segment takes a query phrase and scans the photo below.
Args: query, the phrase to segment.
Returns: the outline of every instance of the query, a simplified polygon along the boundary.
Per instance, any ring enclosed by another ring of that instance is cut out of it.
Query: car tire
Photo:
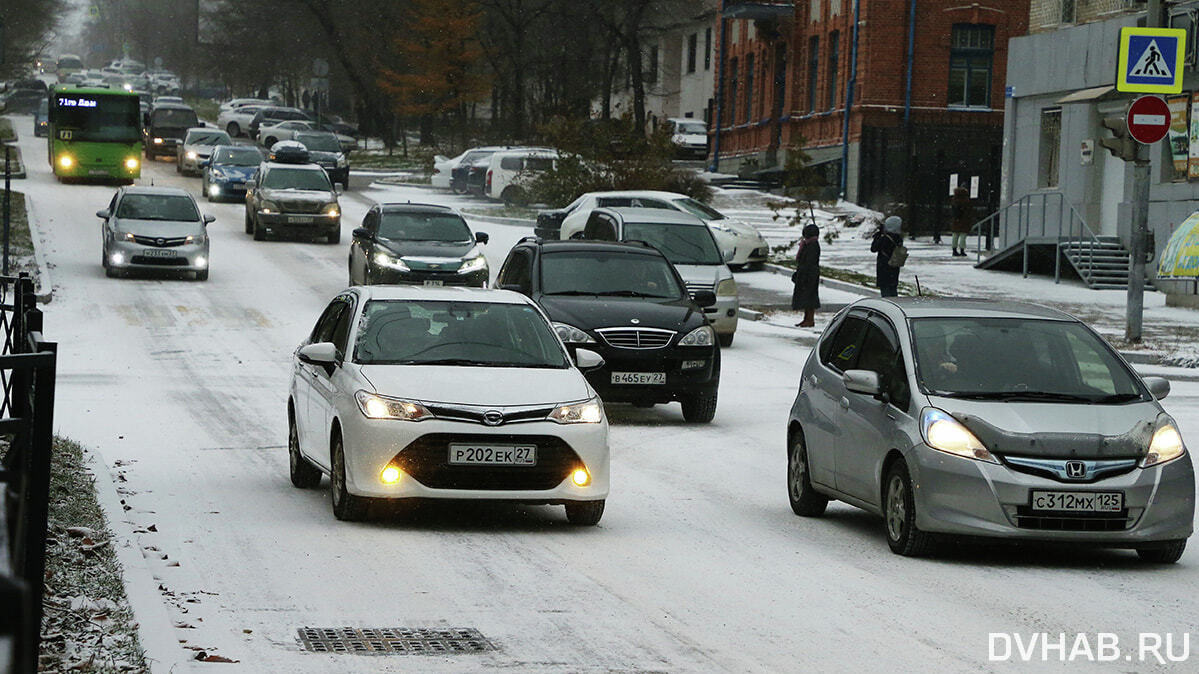
[[[270,149],[278,140],[272,137],[267,137],[263,144],[265,148]]]
[[[801,430],[797,430],[789,441],[788,454],[788,470],[787,477],[788,495],[791,508],[796,515],[806,517],[818,517],[824,514],[830,499],[815,490],[811,483],[809,466],[805,441]]]
[[[684,398],[681,402],[684,419],[691,423],[708,423],[713,420],[717,407],[717,392],[700,393]]]
[[[565,509],[568,522],[573,525],[578,526],[593,526],[597,525],[602,517],[605,506],[605,500],[599,500],[597,501],[586,501],[572,502],[565,504]]]
[[[1175,563],[1180,559],[1184,552],[1186,547],[1186,539],[1177,539],[1166,542],[1164,545],[1147,548],[1137,548],[1136,551],[1140,559],[1145,562],[1159,564],[1171,564]]]
[[[916,525],[916,510],[912,482],[905,462],[901,459],[894,462],[888,470],[884,481],[883,504],[883,513],[886,533],[889,546],[894,553],[904,556],[922,556],[931,552],[934,545],[934,539],[932,535],[919,529]]]
[[[289,435],[288,442],[290,479],[294,487],[302,489],[310,489],[318,486],[322,476],[321,471],[305,459],[300,452],[297,428],[292,410],[289,408]]]
[[[333,436],[331,443],[331,459],[332,465],[331,484],[331,499],[334,516],[340,521],[360,521],[366,517],[368,506],[367,499],[349,493],[346,486],[344,454],[344,444],[340,432]]]
[[[728,334],[718,334],[717,337],[719,345],[723,348],[727,348],[732,346],[734,339],[735,333],[730,333]]]
[[[206,269],[201,271],[196,272],[195,275],[197,281],[207,281],[209,278],[209,271],[210,270]]]
[[[235,138],[239,136],[241,131],[239,124],[235,122],[231,122],[227,125],[226,130],[228,134],[231,138]]]
[[[341,230],[339,225],[338,227],[326,236],[326,242],[329,244],[339,244],[341,239]]]
[[[346,176],[342,182],[343,186],[343,191],[349,192],[350,188],[350,182],[348,170]]]
[[[259,226],[257,219],[254,219],[253,222],[252,234],[255,241],[266,241],[266,234],[265,229]]]

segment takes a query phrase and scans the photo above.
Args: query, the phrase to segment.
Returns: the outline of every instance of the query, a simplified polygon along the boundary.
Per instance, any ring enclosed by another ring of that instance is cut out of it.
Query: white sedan
[[[561,211],[564,215],[559,232],[560,239],[568,239],[582,231],[592,210],[601,207],[634,207],[667,209],[687,213],[703,220],[712,232],[721,251],[731,268],[741,268],[747,265],[759,266],[767,261],[769,256],[769,244],[753,226],[728,217],[707,205],[683,194],[659,191],[638,190],[585,193]]]
[[[326,308],[306,341],[295,352],[288,405],[290,476],[296,488],[316,488],[323,473],[331,476],[332,509],[338,520],[364,519],[371,501],[382,499],[476,499],[564,505],[570,523],[591,526],[600,521],[609,489],[608,426],[602,403],[580,370],[601,366],[604,361],[594,352],[578,349],[576,366],[542,312],[527,298],[515,292],[479,289],[390,286],[352,287],[339,294]]]

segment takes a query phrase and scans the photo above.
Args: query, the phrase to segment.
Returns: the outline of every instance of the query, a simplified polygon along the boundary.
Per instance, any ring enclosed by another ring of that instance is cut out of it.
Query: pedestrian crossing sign
[[[1183,84],[1184,52],[1186,33],[1185,29],[1124,27],[1120,34],[1118,49],[1118,65],[1116,89],[1122,92],[1153,93],[1162,94],[1181,93]]]

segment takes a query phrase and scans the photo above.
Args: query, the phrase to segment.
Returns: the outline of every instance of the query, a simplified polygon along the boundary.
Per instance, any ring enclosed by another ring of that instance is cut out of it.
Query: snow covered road
[[[335,521],[327,489],[297,490],[287,480],[285,403],[291,353],[346,278],[346,245],[255,241],[243,233],[241,204],[200,204],[212,215],[212,280],[106,279],[101,268],[98,211],[106,207],[114,189],[54,182],[28,117],[16,118],[30,177],[17,185],[33,201],[54,283],[54,301],[46,307],[45,334],[60,345],[56,430],[93,448],[119,477],[131,524],[176,627],[163,626],[179,644],[175,673],[218,667],[193,661],[194,647],[239,661],[221,672],[550,671],[958,671],[988,669],[988,633],[1115,633],[1130,646],[1140,631],[1184,633],[1199,626],[1199,550],[1193,549],[1174,567],[1145,566],[1129,551],[1067,551],[970,545],[930,559],[898,558],[887,549],[880,519],[836,503],[821,521],[793,517],[785,497],[785,422],[806,352],[789,329],[743,322],[735,346],[725,352],[719,412],[711,426],[685,425],[677,404],[648,410],[611,406],[613,488],[603,522],[596,528],[569,527],[560,507],[429,505],[409,514],[356,525]],[[498,650],[471,655],[370,657],[308,653],[297,644],[298,627],[476,627]],[[374,199],[466,202],[436,191],[375,185],[343,196],[343,241]],[[1199,382],[1180,382],[1166,403],[1190,438],[1199,438]],[[471,222],[493,236],[486,252],[494,270],[525,228]],[[184,186],[199,195],[199,180],[177,177],[171,162],[151,162],[141,182]],[[1153,669],[1153,664],[1106,663],[1114,670]]]

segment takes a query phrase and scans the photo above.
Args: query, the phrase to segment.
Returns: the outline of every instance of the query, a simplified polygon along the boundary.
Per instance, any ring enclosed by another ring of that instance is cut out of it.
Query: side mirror
[[[354,228],[352,232],[352,238],[364,240],[373,240],[373,236],[370,230],[364,227]]]
[[[1169,380],[1161,377],[1151,376],[1147,376],[1142,379],[1155,399],[1161,400],[1167,397],[1172,389]]]
[[[205,225],[210,224],[216,220],[215,216],[209,215],[203,215],[203,221]]]
[[[880,395],[881,389],[878,373],[870,370],[847,370],[843,375],[843,382],[848,390],[854,392],[872,396]]]
[[[702,308],[712,307],[716,304],[717,300],[715,293],[710,290],[703,290],[699,291],[696,291],[693,296],[693,301]]]
[[[487,244],[489,241],[489,235],[484,232],[475,232],[475,239],[476,243],[481,244]]]
[[[110,218],[110,214],[109,210],[106,209],[98,211],[95,214],[98,218],[106,220]]]
[[[336,348],[334,344],[329,342],[320,342],[307,345],[299,349],[297,356],[300,361],[309,364],[321,366],[326,366],[333,365],[336,361]]]
[[[602,356],[594,351],[582,348],[576,348],[574,355],[576,365],[579,369],[585,371],[601,367],[605,362]]]
[[[732,262],[735,256],[736,250],[735,249],[728,251],[723,254],[723,259],[726,264]]]

